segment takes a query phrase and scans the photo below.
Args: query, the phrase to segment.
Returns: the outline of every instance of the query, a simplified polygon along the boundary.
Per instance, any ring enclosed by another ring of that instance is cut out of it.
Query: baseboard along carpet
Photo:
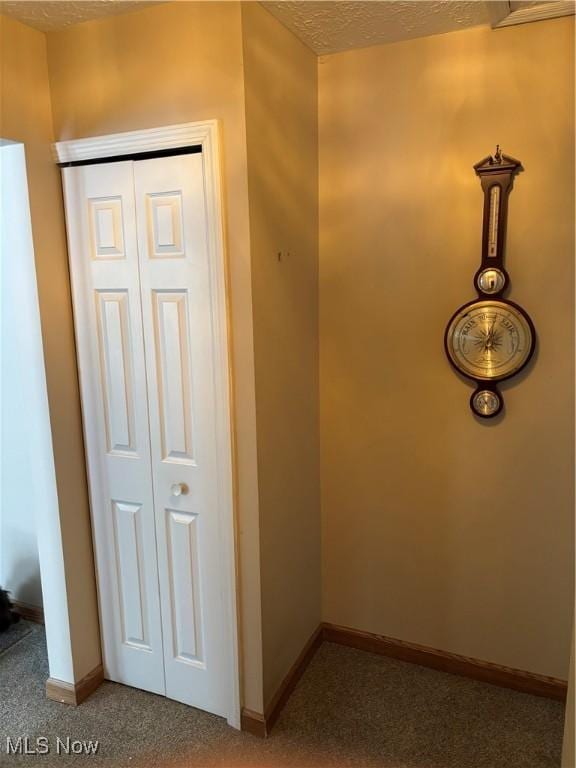
[[[324,642],[330,642],[468,678],[534,695],[546,697],[565,702],[567,693],[567,682],[562,680],[516,669],[388,637],[328,623],[322,623],[310,638],[262,714],[246,709],[242,710],[242,729],[263,738],[269,735],[283,708],[314,655]]]
[[[233,730],[222,719],[166,699],[124,686],[105,682],[79,707],[68,707],[45,698],[45,684],[48,674],[43,628],[36,624],[33,631],[0,656],[0,765],[60,768],[68,763],[89,768],[267,768],[549,768],[560,766],[564,710],[562,702],[539,697],[329,642],[321,643],[286,703],[270,736],[266,739]],[[49,755],[6,756],[4,738],[47,736],[52,749]],[[55,753],[56,739],[99,740],[97,755],[67,758]]]

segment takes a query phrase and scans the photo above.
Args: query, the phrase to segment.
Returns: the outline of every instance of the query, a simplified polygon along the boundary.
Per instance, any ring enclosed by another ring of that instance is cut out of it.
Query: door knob
[[[178,496],[185,495],[188,491],[188,487],[183,483],[176,483],[171,486],[171,495],[175,497],[180,497]]]

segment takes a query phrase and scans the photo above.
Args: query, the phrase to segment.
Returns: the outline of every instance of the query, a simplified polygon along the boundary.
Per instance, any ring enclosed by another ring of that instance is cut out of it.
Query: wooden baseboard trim
[[[450,673],[534,695],[546,697],[563,701],[567,694],[567,682],[562,680],[519,670],[407,642],[392,638],[332,624],[324,623],[322,627],[322,637],[324,641],[336,643]]]
[[[97,689],[104,679],[103,667],[100,664],[77,683],[73,684],[58,680],[59,679],[49,678],[46,683],[46,692],[47,698],[61,703],[76,706],[80,704]]]
[[[14,611],[19,614],[21,618],[39,624],[44,624],[44,616],[43,609],[44,608],[17,601],[12,601],[13,605]]]
[[[530,694],[565,701],[567,694],[567,682],[562,680],[499,665],[384,636],[323,622],[308,641],[262,714],[243,708],[241,715],[241,729],[261,738],[268,736],[287,701],[323,641],[331,642],[386,656],[410,663],[469,678]]]
[[[241,730],[248,732],[257,737],[264,738],[268,735],[268,732],[266,722],[264,715],[245,708],[243,708],[241,712]]]
[[[241,729],[263,738],[268,736],[286,703],[322,642],[323,629],[320,625],[309,639],[267,706],[264,714],[257,713],[247,709],[243,709],[241,715]]]
[[[265,710],[265,719],[268,732],[272,729],[288,699],[310,663],[316,652],[322,643],[323,637],[323,629],[320,625],[309,639],[269,703]]]

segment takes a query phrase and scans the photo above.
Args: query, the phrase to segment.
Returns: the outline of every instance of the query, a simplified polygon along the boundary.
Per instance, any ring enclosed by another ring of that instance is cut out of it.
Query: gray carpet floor
[[[193,768],[220,766],[227,768],[326,767],[389,768],[558,768],[560,762],[564,706],[558,703],[327,643],[320,648],[283,712],[271,736],[266,741],[229,728],[221,719],[157,696],[106,681],[82,706],[74,708],[46,700],[43,690],[48,673],[43,631],[38,627],[0,656],[0,766],[85,766],[89,768],[142,768],[146,767]],[[51,754],[16,756],[6,754],[6,737],[27,736],[48,736]],[[78,757],[56,755],[56,738],[100,741],[97,755]]]

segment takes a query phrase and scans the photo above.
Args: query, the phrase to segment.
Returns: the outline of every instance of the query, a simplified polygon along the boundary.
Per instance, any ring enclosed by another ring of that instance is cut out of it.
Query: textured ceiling
[[[346,1],[270,0],[262,4],[316,53],[323,54],[361,47],[448,32],[486,23],[490,21],[485,3],[478,0],[463,2],[455,1],[409,0],[354,2]]]
[[[574,13],[574,0],[557,1],[543,0],[369,0],[268,0],[261,3],[316,53],[321,54],[447,32],[487,23],[501,26]],[[125,13],[169,0],[0,0],[0,11],[42,31],[51,31],[105,16]]]
[[[148,0],[84,0],[73,2],[69,0],[50,0],[46,1],[26,0],[0,0],[0,13],[11,16],[28,25],[42,31],[50,31],[104,16],[124,13],[156,3]]]

